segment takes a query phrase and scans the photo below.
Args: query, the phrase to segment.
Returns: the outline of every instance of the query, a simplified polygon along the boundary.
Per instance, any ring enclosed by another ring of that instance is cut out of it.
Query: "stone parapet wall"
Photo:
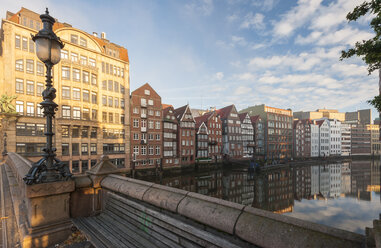
[[[365,236],[351,232],[330,227],[258,209],[195,193],[138,180],[115,175],[109,175],[101,181],[102,188],[139,201],[146,204],[150,204],[160,208],[177,214],[222,232],[232,235],[250,243],[263,247],[365,247]]]

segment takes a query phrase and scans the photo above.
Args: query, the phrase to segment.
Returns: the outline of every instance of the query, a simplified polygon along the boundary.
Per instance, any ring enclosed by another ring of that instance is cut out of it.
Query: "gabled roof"
[[[173,106],[169,104],[162,104],[162,108],[163,110],[167,108],[172,107],[173,109]]]
[[[213,112],[208,112],[204,114],[204,115],[197,117],[194,118],[196,122],[196,128],[199,128],[200,127],[202,123],[206,123],[210,117],[215,113]]]
[[[260,115],[255,115],[257,116],[250,116],[251,122],[254,123],[258,122],[261,118]]]
[[[243,113],[238,114],[239,117],[241,122],[242,123],[248,114],[247,112]]]
[[[161,99],[160,95],[155,91],[149,83],[146,83],[144,84],[138,88],[131,92],[131,96],[137,92],[139,90],[143,88],[144,89],[148,89],[150,92],[150,96],[154,95],[155,96]]]
[[[318,120],[317,119],[316,124],[320,126],[319,127],[326,121],[324,120]]]
[[[220,115],[220,118],[223,119],[227,118],[231,112],[234,107],[234,104],[230,105],[221,109],[216,110],[217,114]]]
[[[206,122],[202,122],[199,126],[196,127],[197,131],[197,134],[199,134],[202,126],[205,126],[206,130],[207,133],[208,131],[208,129],[206,124],[204,123]]]
[[[185,105],[176,109],[174,109],[174,113],[176,118],[180,121],[182,118],[188,106],[189,105]]]

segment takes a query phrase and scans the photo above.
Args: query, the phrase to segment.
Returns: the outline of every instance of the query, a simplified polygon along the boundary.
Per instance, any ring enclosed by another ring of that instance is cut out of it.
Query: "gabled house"
[[[223,154],[232,158],[242,158],[243,154],[242,134],[241,131],[241,122],[239,118],[238,113],[234,104],[229,106],[225,107],[216,111],[220,117],[222,122],[222,130],[223,150],[222,152]]]
[[[191,112],[189,105],[188,104],[174,110],[175,117],[179,123],[178,134],[178,146],[180,161],[181,165],[187,165],[195,163],[195,121]]]
[[[242,114],[238,114],[241,124],[242,141],[243,147],[243,156],[246,157],[252,157],[254,154],[254,150],[255,146],[254,141],[254,129],[250,116],[246,113],[240,113]]]
[[[180,165],[179,161],[178,150],[177,145],[178,147],[178,122],[175,116],[174,109],[172,105],[162,104],[163,119],[163,133],[162,137],[163,141],[163,162],[162,160],[163,167],[171,167]]]

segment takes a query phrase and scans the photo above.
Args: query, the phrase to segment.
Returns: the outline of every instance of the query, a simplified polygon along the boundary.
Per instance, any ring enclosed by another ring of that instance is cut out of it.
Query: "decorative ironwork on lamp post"
[[[53,144],[52,140],[54,134],[52,128],[52,120],[58,107],[54,100],[56,97],[56,90],[52,84],[52,67],[59,62],[61,58],[61,49],[65,46],[53,31],[53,24],[55,23],[55,19],[49,15],[48,8],[46,8],[45,14],[39,15],[43,24],[43,29],[38,32],[34,37],[32,34],[32,38],[36,45],[36,51],[37,57],[46,65],[46,89],[42,92],[43,100],[40,104],[44,115],[46,118],[46,146],[43,150],[43,158],[34,164],[28,173],[23,179],[29,185],[36,183],[54,182],[57,181],[66,180],[72,176],[67,166],[56,158],[56,148],[53,148]]]

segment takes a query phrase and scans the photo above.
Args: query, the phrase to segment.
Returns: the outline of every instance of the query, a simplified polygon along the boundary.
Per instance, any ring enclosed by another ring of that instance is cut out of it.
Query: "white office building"
[[[318,157],[319,155],[319,125],[318,125],[314,122],[310,124],[311,138],[311,157]]]
[[[341,156],[342,151],[341,150],[341,122],[336,119],[330,119],[328,120],[330,131],[330,155],[333,156]]]
[[[341,156],[350,156],[351,154],[351,124],[343,123],[341,123]]]

